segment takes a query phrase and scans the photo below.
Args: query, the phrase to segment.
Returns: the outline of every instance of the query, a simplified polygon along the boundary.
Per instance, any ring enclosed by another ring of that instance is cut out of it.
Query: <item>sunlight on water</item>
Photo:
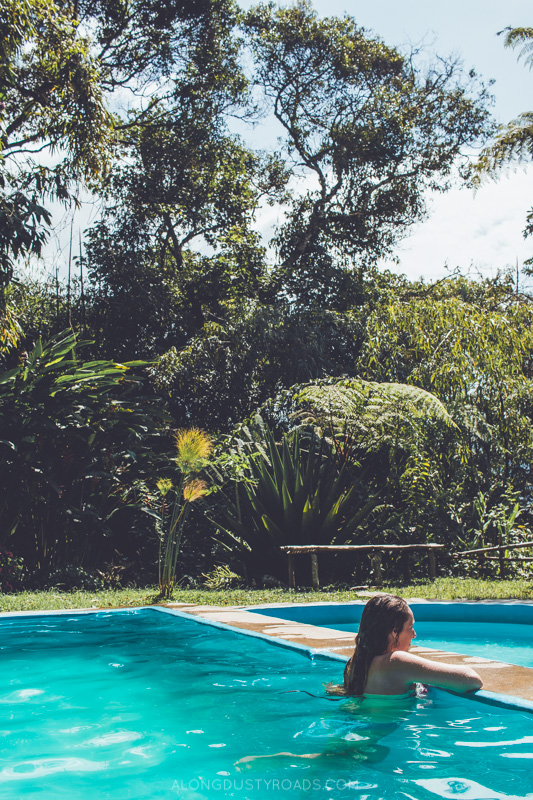
[[[436,797],[472,800],[531,800],[533,756],[532,715],[479,704],[434,690],[424,697],[382,704],[327,698],[321,683],[342,678],[342,664],[304,654],[150,609],[117,613],[1,619],[0,738],[0,797],[4,800],[106,800],[216,800],[228,797],[238,800],[297,800],[312,797],[318,800],[432,800]]]

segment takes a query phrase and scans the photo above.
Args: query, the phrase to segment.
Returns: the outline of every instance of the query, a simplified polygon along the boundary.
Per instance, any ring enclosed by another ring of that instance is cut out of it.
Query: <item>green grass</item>
[[[0,611],[18,611],[121,607],[148,605],[157,602],[157,589],[153,587],[114,590],[65,592],[54,590],[0,594]],[[409,598],[413,597],[443,600],[465,599],[470,600],[510,599],[533,600],[533,582],[525,580],[507,580],[497,581],[455,578],[441,578],[432,583],[422,581],[403,586],[386,584],[383,590]],[[248,605],[273,602],[306,602],[329,601],[345,602],[359,598],[357,592],[327,588],[318,592],[302,590],[292,591],[281,589],[239,589],[215,590],[175,589],[173,601],[203,605]]]

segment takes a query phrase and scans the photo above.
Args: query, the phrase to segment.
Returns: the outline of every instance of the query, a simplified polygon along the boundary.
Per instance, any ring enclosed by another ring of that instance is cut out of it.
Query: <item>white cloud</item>
[[[469,268],[485,276],[494,275],[498,269],[509,267],[515,268],[517,259],[520,267],[524,260],[533,254],[533,239],[524,240],[522,232],[525,225],[527,211],[533,204],[533,192],[531,184],[531,170],[518,169],[494,182],[488,182],[475,192],[469,189],[453,189],[443,195],[436,195],[430,199],[428,219],[416,227],[410,237],[403,241],[396,251],[400,261],[399,265],[385,265],[393,270],[404,273],[411,279],[416,279],[422,275],[428,280],[437,279],[447,274],[446,264],[450,270],[458,267],[465,273]]]

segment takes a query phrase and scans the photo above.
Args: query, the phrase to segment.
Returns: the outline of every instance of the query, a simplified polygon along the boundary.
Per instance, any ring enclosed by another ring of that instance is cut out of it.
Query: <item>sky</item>
[[[504,27],[533,26],[533,7],[530,0],[451,0],[372,0],[314,0],[313,5],[320,16],[351,14],[358,24],[380,36],[386,44],[400,48],[423,44],[432,52],[444,56],[459,56],[467,70],[473,67],[484,80],[495,80],[491,90],[495,98],[493,113],[498,123],[508,122],[522,112],[532,110],[533,72],[516,60],[518,51],[504,48],[503,37],[497,35]],[[446,193],[428,196],[428,219],[412,228],[410,235],[395,250],[400,263],[383,262],[381,266],[403,273],[413,280],[422,277],[428,281],[439,279],[455,269],[472,276],[494,276],[498,270],[509,268],[513,270],[533,253],[533,238],[524,241],[522,233],[527,211],[533,204],[532,167],[517,165],[496,181],[489,180],[476,191],[464,188],[455,188]],[[266,237],[279,219],[268,209],[257,219],[260,228]],[[63,260],[69,255],[64,231],[71,223],[65,219],[59,224],[54,246],[63,248]],[[96,209],[85,209],[83,219],[88,220],[96,215]],[[251,0],[240,0],[241,7],[246,8],[254,4]]]

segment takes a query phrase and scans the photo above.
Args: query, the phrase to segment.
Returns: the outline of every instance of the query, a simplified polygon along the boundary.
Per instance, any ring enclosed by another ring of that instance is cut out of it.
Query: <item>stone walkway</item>
[[[240,607],[229,607],[203,606],[175,603],[167,605],[182,612],[208,620],[282,639],[314,649],[347,657],[353,653],[354,637],[343,631],[290,621],[249,611]],[[411,651],[428,659],[455,664],[466,664],[474,668],[483,678],[483,690],[533,701],[533,669],[508,664],[483,658],[462,655],[413,645]]]

